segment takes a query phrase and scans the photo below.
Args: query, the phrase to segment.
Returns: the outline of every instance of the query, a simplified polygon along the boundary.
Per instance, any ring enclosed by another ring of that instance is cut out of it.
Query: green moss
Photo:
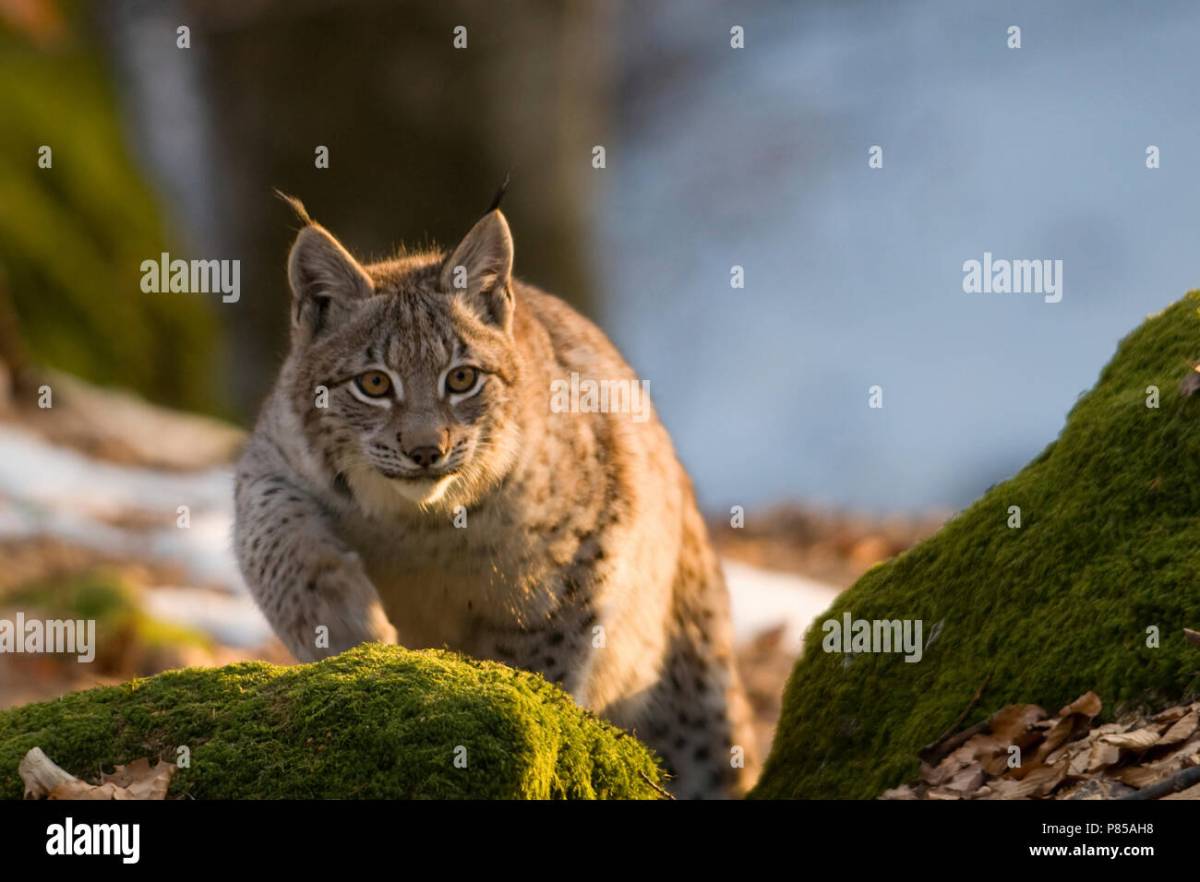
[[[0,798],[18,798],[23,794],[17,764],[30,747],[40,746],[53,761],[77,776],[95,780],[100,769],[146,756],[175,760],[180,745],[190,750],[190,768],[181,768],[172,783],[171,795],[201,798],[657,798],[662,776],[652,755],[637,739],[580,709],[565,692],[536,675],[440,651],[411,651],[392,646],[365,645],[319,663],[287,667],[248,662],[217,669],[186,669],[0,712]],[[456,756],[465,756],[466,768],[456,767]]]
[[[1076,402],[1058,439],[1014,478],[994,488],[925,543],[862,576],[813,626],[786,690],[781,725],[754,797],[867,798],[916,775],[918,749],[947,731],[970,706],[963,728],[1008,702],[1033,702],[1055,710],[1089,689],[1103,696],[1107,718],[1124,708],[1188,697],[1200,686],[1200,651],[1185,642],[1181,629],[1200,626],[1200,395],[1185,398],[1178,385],[1200,356],[1200,292],[1193,292],[1128,335],[1092,390]],[[918,664],[905,663],[899,654],[846,656],[823,652],[821,622],[849,611],[857,619],[921,619],[927,641],[938,622],[942,628]],[[1022,527],[1009,529],[1009,506],[1020,506]],[[1147,407],[1148,386],[1161,389],[1160,408]],[[1147,647],[1149,627],[1159,628],[1161,646]],[[974,706],[971,699],[986,681],[986,687]]]
[[[88,41],[91,37],[77,4],[69,4],[67,36],[44,49],[0,23],[0,221],[0,322],[14,319],[31,359],[103,384],[131,388],[158,402],[220,413],[214,377],[217,316],[210,298],[142,293],[140,263],[166,252],[189,258],[168,233],[153,196],[131,158],[121,128],[110,73]],[[38,167],[42,147],[52,148],[52,168]]]

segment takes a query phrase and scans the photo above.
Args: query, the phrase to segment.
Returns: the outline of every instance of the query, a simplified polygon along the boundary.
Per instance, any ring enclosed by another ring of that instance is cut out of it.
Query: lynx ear
[[[513,308],[511,281],[514,251],[511,233],[504,215],[496,208],[479,220],[443,264],[440,280],[442,289],[451,293],[462,293],[486,321],[507,330],[511,327]]]
[[[352,311],[357,301],[371,295],[374,287],[365,270],[331,234],[318,224],[310,223],[297,236],[288,258],[288,277],[294,298],[293,319],[295,327],[305,329],[314,338],[328,327],[341,321]]]

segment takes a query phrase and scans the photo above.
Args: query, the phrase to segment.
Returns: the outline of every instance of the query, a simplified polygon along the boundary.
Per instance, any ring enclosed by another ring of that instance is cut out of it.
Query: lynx
[[[382,262],[362,264],[293,200],[303,224],[288,257],[288,277],[293,296],[290,351],[237,468],[235,546],[242,572],[257,602],[286,646],[299,660],[313,660],[368,640],[453,650],[538,672],[567,691],[579,704],[636,734],[663,756],[675,795],[684,798],[735,796],[750,783],[748,711],[733,664],[728,594],[689,480],[648,400],[641,416],[620,409],[550,407],[552,390],[579,378],[637,386],[640,382],[603,333],[562,301],[512,277],[514,249],[508,221],[497,207],[485,214],[452,252],[405,252]]]

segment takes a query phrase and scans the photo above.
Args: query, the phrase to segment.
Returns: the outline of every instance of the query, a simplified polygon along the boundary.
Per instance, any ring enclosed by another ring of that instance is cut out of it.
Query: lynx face
[[[344,478],[354,496],[369,513],[380,515],[407,510],[468,504],[507,474],[519,445],[514,389],[519,365],[512,336],[511,241],[503,216],[494,211],[483,219],[449,258],[425,255],[362,267],[324,229],[312,224],[300,233],[288,264],[295,300],[292,358],[295,368],[292,399],[301,417],[309,448]],[[313,406],[315,389],[325,388],[324,406]]]

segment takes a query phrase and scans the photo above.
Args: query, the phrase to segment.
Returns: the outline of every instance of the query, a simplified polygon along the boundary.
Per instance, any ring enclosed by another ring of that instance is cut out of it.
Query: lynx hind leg
[[[645,704],[642,716],[636,727],[637,734],[661,756],[671,777],[668,788],[679,799],[717,799],[742,797],[753,781],[755,768],[749,710],[729,652],[695,644],[686,636],[681,636],[673,644],[665,662],[661,679],[651,700]]]
[[[660,680],[640,716],[639,734],[661,755],[674,778],[670,789],[679,798],[731,798],[743,796],[753,783],[757,773],[752,716],[735,665],[729,596],[719,562],[707,541],[705,528],[697,510],[692,509],[685,521],[684,540],[674,581],[669,645],[663,659]]]

